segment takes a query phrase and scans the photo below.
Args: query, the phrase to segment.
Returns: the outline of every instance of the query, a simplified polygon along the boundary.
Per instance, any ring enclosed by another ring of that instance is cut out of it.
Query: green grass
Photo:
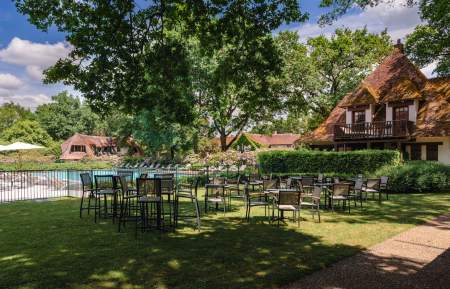
[[[315,223],[308,212],[301,213],[304,218],[299,229],[292,223],[279,227],[270,224],[264,219],[262,210],[253,212],[255,216],[249,224],[243,221],[243,210],[240,202],[234,201],[233,212],[212,214],[202,218],[204,229],[200,232],[194,231],[191,226],[185,226],[172,233],[163,234],[154,232],[142,234],[135,240],[133,226],[129,226],[127,232],[117,233],[117,227],[106,219],[95,225],[92,217],[87,216],[82,219],[78,217],[78,199],[72,199],[44,202],[21,202],[0,205],[0,288],[221,288],[277,288],[300,278],[306,274],[324,267],[434,217],[450,210],[449,194],[417,194],[413,195],[397,195],[380,205],[375,202],[368,202],[364,208],[352,210],[351,214],[343,212],[323,212],[323,223]]]

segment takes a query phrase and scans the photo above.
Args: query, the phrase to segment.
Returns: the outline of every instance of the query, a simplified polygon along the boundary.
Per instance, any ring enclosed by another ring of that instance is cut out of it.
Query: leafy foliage
[[[17,104],[13,103],[6,103],[1,106],[0,107],[0,135],[1,135],[3,131],[11,126],[16,122],[20,120],[31,120],[35,119],[33,113],[29,110]]]
[[[47,147],[53,145],[53,140],[49,134],[43,129],[37,121],[29,120],[23,120],[16,122],[10,127],[4,130],[0,137],[5,141],[10,142],[22,141],[33,144],[37,144],[42,145]]]
[[[276,125],[281,127],[280,131],[286,131],[283,126],[298,128],[294,132],[301,132],[315,128],[330,112],[345,94],[353,90],[381,59],[390,52],[392,48],[389,37],[385,31],[379,34],[371,34],[365,29],[352,31],[348,29],[337,29],[332,37],[319,36],[308,40],[306,44],[300,43],[298,34],[294,32],[282,32],[276,37],[276,42],[281,52],[284,63],[282,76],[277,79],[280,95],[285,96],[285,105],[288,109],[290,115]]]
[[[150,1],[104,1],[90,0],[74,1],[70,0],[54,1],[16,0],[16,5],[21,13],[28,15],[30,22],[40,29],[46,31],[52,24],[67,34],[66,39],[74,47],[68,57],[59,61],[45,72],[47,82],[62,82],[75,86],[95,108],[104,111],[116,106],[128,112],[159,110],[160,117],[183,124],[191,123],[194,117],[193,112],[195,91],[192,86],[192,66],[188,45],[191,39],[200,40],[205,52],[210,52],[212,56],[230,44],[231,50],[224,53],[221,72],[228,72],[217,76],[228,75],[236,81],[245,78],[248,70],[242,69],[249,65],[253,68],[253,62],[263,55],[259,54],[261,45],[266,45],[260,39],[285,22],[298,20],[305,17],[299,12],[298,0],[278,1],[188,1],[172,0]],[[268,71],[251,71],[263,75]],[[231,89],[227,86],[221,88]]]
[[[262,152],[258,154],[258,162],[263,173],[295,173],[308,174],[329,173],[336,172],[342,174],[353,174],[370,173],[384,165],[397,165],[400,161],[400,154],[398,151],[382,150],[365,150],[349,152],[334,152],[302,150],[292,151],[272,151]]]
[[[385,166],[377,170],[376,175],[381,176],[389,176],[389,191],[397,193],[429,192],[433,192],[446,190],[450,190],[450,166],[436,162],[426,161],[412,161],[392,167],[391,165]]]
[[[100,120],[99,116],[91,111],[89,107],[81,103],[79,99],[71,96],[66,92],[62,92],[52,97],[52,103],[44,104],[37,107],[36,114],[36,118],[47,132],[56,140],[64,140],[70,137],[75,133],[94,134]]]
[[[428,23],[426,24],[417,26],[412,34],[408,35],[406,42],[406,51],[411,59],[417,64],[422,67],[434,62],[438,63],[434,71],[441,76],[450,75],[450,34],[449,30],[450,24],[450,6],[448,0],[422,0],[420,3],[420,10],[421,18]]]

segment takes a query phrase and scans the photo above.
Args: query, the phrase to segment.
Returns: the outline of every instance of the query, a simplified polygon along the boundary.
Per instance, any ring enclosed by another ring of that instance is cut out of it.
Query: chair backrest
[[[299,191],[279,191],[278,198],[278,205],[292,205],[297,206],[300,204],[301,194]]]
[[[338,196],[344,196],[349,194],[350,189],[350,185],[349,184],[345,184],[337,183],[333,185],[333,195]]]
[[[127,177],[125,176],[114,176],[115,182],[118,185],[119,191],[122,196],[128,196],[130,191],[129,190]]]
[[[274,189],[278,188],[278,180],[276,179],[271,179],[269,180],[263,180],[263,190]]]
[[[321,173],[318,175],[317,181],[319,182],[323,182],[324,175]]]
[[[339,177],[334,177],[333,179],[334,183],[339,183],[340,181]]]
[[[162,179],[160,178],[138,178],[137,181],[137,194],[140,196],[155,196],[160,197],[162,192],[161,187],[161,183]]]
[[[82,188],[83,190],[88,189],[93,189],[93,185],[91,177],[89,173],[81,173],[80,176],[82,184]]]
[[[312,194],[312,203],[315,204],[320,204],[321,195],[322,191],[322,187],[318,186],[314,186],[314,188]]]
[[[378,190],[380,187],[380,179],[378,178],[371,178],[367,180],[367,185],[366,183],[367,188],[374,189]]]
[[[381,176],[380,179],[380,189],[387,189],[389,178],[388,176]]]
[[[289,177],[286,182],[286,188],[291,188],[292,184],[292,178]]]
[[[354,190],[357,191],[361,191],[363,186],[363,181],[362,179],[358,179],[355,181]]]
[[[312,177],[306,176],[308,177],[302,177],[301,182],[302,185],[305,186],[312,186],[314,183],[314,178]]]
[[[115,181],[113,175],[96,175],[94,176],[96,188],[99,189],[114,189],[115,187]]]

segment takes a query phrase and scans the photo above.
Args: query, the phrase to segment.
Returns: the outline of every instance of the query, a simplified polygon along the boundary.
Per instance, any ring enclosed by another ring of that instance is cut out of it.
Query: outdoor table
[[[207,213],[208,209],[208,199],[209,191],[212,190],[217,189],[221,189],[222,191],[222,195],[225,196],[225,189],[228,187],[227,184],[221,184],[207,183],[209,184],[205,184],[205,213]],[[218,204],[216,204],[216,209],[218,209]]]

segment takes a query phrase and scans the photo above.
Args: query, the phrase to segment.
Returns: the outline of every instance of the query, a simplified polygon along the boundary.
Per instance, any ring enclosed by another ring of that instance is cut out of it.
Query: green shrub
[[[269,151],[258,153],[258,161],[261,170],[263,174],[274,173],[298,173],[307,174],[330,173],[336,173],[344,175],[368,174],[372,173],[377,169],[385,165],[395,165],[399,164],[401,159],[399,151],[389,150],[366,150],[347,152],[333,152],[321,151],[299,150],[293,151]]]
[[[385,166],[376,171],[376,176],[389,176],[389,191],[396,193],[430,192],[450,191],[450,166],[436,162],[426,161],[411,161],[400,165],[394,166]]]

